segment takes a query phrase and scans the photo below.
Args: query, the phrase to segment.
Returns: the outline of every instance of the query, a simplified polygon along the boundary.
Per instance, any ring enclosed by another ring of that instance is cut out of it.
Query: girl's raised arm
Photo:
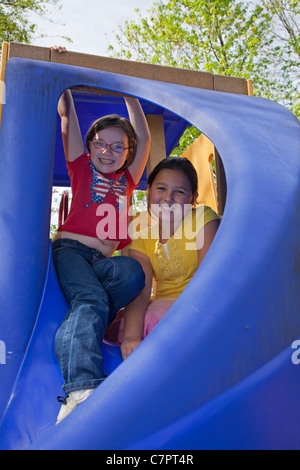
[[[75,109],[73,98],[70,90],[66,90],[61,96],[58,103],[58,112],[61,118],[61,127],[63,143],[65,155],[67,161],[73,161],[83,154],[85,150],[80,129],[77,115]]]
[[[135,183],[138,183],[143,174],[147,161],[149,154],[151,141],[151,137],[148,125],[142,108],[138,99],[133,97],[124,97],[128,112],[130,121],[136,133],[137,137],[137,145],[136,154],[134,159],[132,163],[128,168],[129,171]]]

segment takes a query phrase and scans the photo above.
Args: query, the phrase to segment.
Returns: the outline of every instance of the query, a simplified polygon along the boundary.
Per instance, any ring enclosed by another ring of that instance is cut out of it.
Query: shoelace
[[[67,399],[69,396],[70,395],[65,396],[67,397],[57,396],[57,400],[58,402],[63,404],[66,405],[67,403]]]

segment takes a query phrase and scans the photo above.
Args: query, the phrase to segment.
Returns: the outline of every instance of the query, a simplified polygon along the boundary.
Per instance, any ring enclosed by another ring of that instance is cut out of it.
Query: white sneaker
[[[85,390],[79,390],[72,392],[65,398],[59,397],[57,398],[59,402],[63,403],[61,407],[57,418],[56,425],[58,424],[75,409],[78,405],[84,401],[93,393],[94,389],[87,389]]]

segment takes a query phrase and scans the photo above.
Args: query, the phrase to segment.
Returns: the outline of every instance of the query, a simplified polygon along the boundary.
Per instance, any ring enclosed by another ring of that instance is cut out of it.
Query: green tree
[[[269,53],[273,56],[274,66],[278,77],[276,81],[278,93],[277,100],[285,104],[300,118],[300,96],[299,89],[300,81],[299,77],[300,55],[300,25],[299,21],[300,5],[300,0],[262,0],[263,7],[272,15],[272,24],[271,33],[273,37],[273,49]]]
[[[0,42],[7,41],[14,41],[29,44],[31,39],[36,31],[37,27],[32,18],[32,12],[40,16],[47,17],[48,13],[48,7],[53,5],[59,8],[61,0],[0,0]]]
[[[222,0],[170,0],[156,2],[146,16],[142,16],[141,12],[137,9],[138,19],[134,21],[126,21],[124,25],[120,25],[115,33],[118,44],[117,48],[110,45],[108,50],[111,56],[150,63],[206,71],[216,74],[236,76],[253,80],[255,95],[278,101],[295,111],[298,97],[299,71],[299,30],[296,19],[299,12],[299,0],[265,0],[261,2],[254,1]]]
[[[297,20],[300,12],[299,5],[300,7],[300,0],[262,0],[263,6],[273,14],[273,27],[272,31],[274,36],[278,37],[281,44],[285,44],[287,46],[290,53],[295,54],[300,58],[300,24]]]

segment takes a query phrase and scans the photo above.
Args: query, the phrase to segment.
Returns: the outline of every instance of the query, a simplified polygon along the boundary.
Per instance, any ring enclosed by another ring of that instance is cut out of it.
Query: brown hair
[[[169,157],[160,161],[150,174],[147,181],[150,188],[153,183],[159,172],[165,169],[169,169],[177,171],[180,171],[186,175],[190,183],[191,191],[193,195],[197,192],[198,186],[198,178],[197,173],[194,167],[190,161],[186,158],[176,157]]]
[[[129,148],[128,153],[128,157],[121,169],[122,171],[126,168],[131,164],[134,159],[136,153],[137,139],[136,134],[132,125],[129,120],[125,118],[115,114],[102,117],[96,120],[92,125],[88,131],[86,137],[86,148],[90,154],[90,144],[93,139],[98,132],[104,129],[112,127],[118,128],[124,131],[128,139],[128,144]]]

